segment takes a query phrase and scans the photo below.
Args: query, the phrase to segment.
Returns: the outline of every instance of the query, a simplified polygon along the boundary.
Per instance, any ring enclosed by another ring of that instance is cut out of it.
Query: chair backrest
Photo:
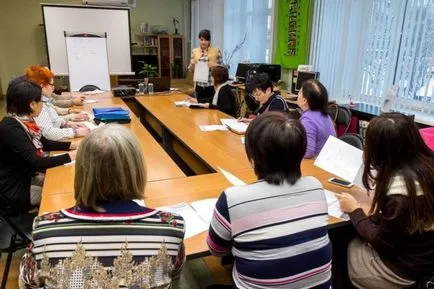
[[[333,122],[336,123],[337,117],[338,117],[339,107],[337,104],[333,103],[334,104],[329,104],[328,106],[329,114]]]
[[[346,133],[351,123],[351,117],[352,115],[350,109],[346,107],[340,106],[338,106],[338,112],[336,122],[337,130],[340,135],[342,135]]]
[[[345,134],[339,138],[341,140],[353,146],[362,150],[363,150],[364,146],[364,140],[362,136],[358,134],[348,133],[349,134]]]
[[[98,87],[94,85],[86,85],[82,87],[81,87],[79,91],[81,92],[85,92],[97,90],[100,90],[99,87]]]

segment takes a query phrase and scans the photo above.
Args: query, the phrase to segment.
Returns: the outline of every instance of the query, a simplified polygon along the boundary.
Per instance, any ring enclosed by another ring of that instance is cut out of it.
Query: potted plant
[[[138,74],[145,78],[154,77],[158,77],[159,75],[157,69],[157,67],[146,63],[143,61],[141,61],[142,65],[142,67]]]

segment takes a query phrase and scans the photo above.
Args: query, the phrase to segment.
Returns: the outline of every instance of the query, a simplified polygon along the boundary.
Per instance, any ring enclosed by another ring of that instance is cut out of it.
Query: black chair
[[[7,253],[7,257],[2,278],[1,289],[6,288],[6,284],[11,263],[13,254],[18,250],[25,248],[31,241],[31,237],[33,221],[37,214],[32,214],[28,213],[20,214],[15,213],[12,207],[4,197],[0,195],[0,233],[1,231],[0,240],[0,253]]]
[[[99,87],[98,87],[94,85],[86,85],[82,87],[81,87],[79,91],[80,92],[87,92],[96,90],[100,90]]]
[[[411,289],[434,289],[434,272],[433,275],[431,277],[421,281],[417,281],[415,284],[408,288]]]
[[[346,134],[345,134],[339,138],[341,140],[353,146],[362,150],[363,150],[364,146],[364,140],[362,136],[358,134],[350,133]]]
[[[344,128],[343,134],[344,132],[344,135],[347,131],[351,123],[351,118],[352,114],[349,108],[341,106],[338,106],[338,112],[336,122],[337,129],[339,132],[339,129],[342,125]]]

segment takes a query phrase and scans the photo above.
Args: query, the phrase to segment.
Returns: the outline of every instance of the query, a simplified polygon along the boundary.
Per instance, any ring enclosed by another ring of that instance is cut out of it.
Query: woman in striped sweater
[[[33,242],[21,263],[20,278],[20,288],[170,288],[173,279],[178,277],[185,259],[183,242],[184,234],[184,220],[180,216],[141,206],[135,200],[144,198],[143,194],[146,181],[145,165],[138,141],[127,128],[118,125],[108,125],[94,131],[82,141],[77,155],[74,187],[76,203],[74,207],[43,215],[35,219],[33,231]]]
[[[247,155],[259,180],[249,185],[228,188],[222,193],[217,201],[207,240],[210,251],[216,255],[224,255],[232,252],[235,259],[232,276],[235,288],[331,288],[331,268],[332,250],[326,227],[328,222],[327,204],[321,183],[313,177],[302,177],[300,165],[306,150],[306,133],[299,121],[290,120],[288,116],[280,112],[267,112],[254,119],[247,130],[245,143]]]

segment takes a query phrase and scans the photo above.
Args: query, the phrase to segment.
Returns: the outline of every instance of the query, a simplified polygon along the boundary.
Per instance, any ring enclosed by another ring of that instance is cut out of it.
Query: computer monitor
[[[318,79],[319,77],[319,72],[314,72],[312,71],[308,72],[302,71],[298,71],[296,85],[294,89],[294,92],[297,93],[299,92],[304,82],[311,79]]]
[[[254,63],[239,63],[237,68],[236,75],[237,81],[244,82],[246,77],[246,74],[248,70],[255,70],[257,74],[258,73],[267,73],[273,82],[278,82],[281,78],[281,66],[277,64]]]
[[[281,66],[277,64],[260,64],[258,68],[257,72],[262,73],[267,73],[269,76],[272,82],[277,83],[281,78]]]
[[[239,63],[237,67],[236,76],[236,80],[240,82],[245,82],[246,75],[248,70],[257,68],[257,66],[256,64],[248,63]]]

